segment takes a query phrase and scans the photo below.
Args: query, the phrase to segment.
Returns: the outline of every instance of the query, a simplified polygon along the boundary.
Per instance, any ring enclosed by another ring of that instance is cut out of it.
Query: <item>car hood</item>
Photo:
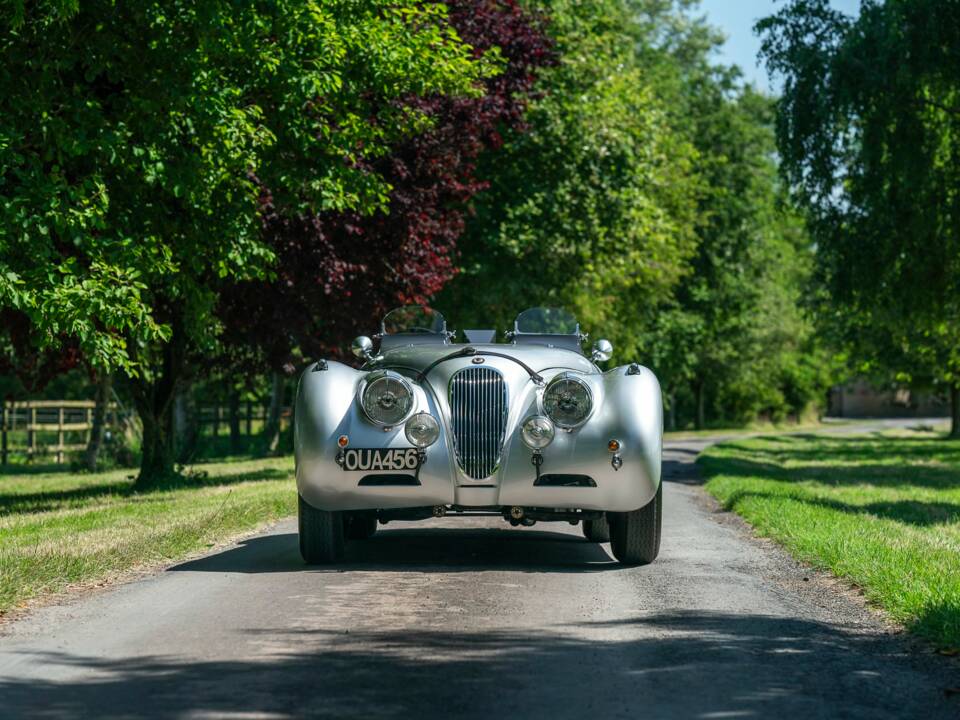
[[[587,374],[600,374],[599,370],[589,359],[574,351],[566,349],[535,345],[495,344],[439,344],[435,345],[413,344],[392,349],[384,353],[375,361],[367,364],[363,369],[370,370],[384,367],[411,370],[419,372],[437,360],[468,347],[475,348],[480,356],[484,352],[491,352],[512,357],[539,373],[554,369],[571,370]],[[471,358],[467,357],[463,359],[448,361],[456,365],[469,364]],[[505,359],[501,362],[511,362]]]

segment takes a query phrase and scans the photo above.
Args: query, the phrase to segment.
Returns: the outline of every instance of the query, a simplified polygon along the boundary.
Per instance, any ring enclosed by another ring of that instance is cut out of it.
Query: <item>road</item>
[[[837,584],[798,565],[770,544],[754,539],[737,519],[719,510],[698,486],[694,457],[707,440],[671,443],[665,453],[665,532],[660,560],[648,567],[623,569],[613,561],[608,546],[586,543],[576,527],[552,523],[516,530],[495,519],[389,524],[367,543],[351,545],[346,564],[337,569],[306,569],[299,560],[293,520],[225,550],[67,604],[40,609],[5,629],[0,641],[0,717],[330,718],[777,718],[958,718],[960,704],[943,691],[960,683],[954,663],[935,656],[888,629]]]

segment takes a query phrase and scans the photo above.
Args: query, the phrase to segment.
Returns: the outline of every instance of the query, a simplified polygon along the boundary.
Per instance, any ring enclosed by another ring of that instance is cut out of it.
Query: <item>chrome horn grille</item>
[[[496,370],[485,367],[471,367],[459,371],[451,378],[449,389],[449,398],[455,449],[458,465],[472,479],[484,479],[492,475],[499,463],[505,435],[508,407],[508,395],[506,385],[501,374]]]

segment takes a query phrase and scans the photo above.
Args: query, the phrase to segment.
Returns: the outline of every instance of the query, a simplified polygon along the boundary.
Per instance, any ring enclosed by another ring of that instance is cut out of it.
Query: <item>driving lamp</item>
[[[555,434],[554,423],[547,417],[538,415],[527,418],[522,425],[521,430],[521,436],[524,443],[530,448],[534,450],[540,450],[550,445],[554,438]]]
[[[440,433],[440,429],[439,424],[435,418],[428,413],[417,413],[409,418],[406,423],[404,428],[405,436],[410,443],[418,448],[427,448],[436,442]]]

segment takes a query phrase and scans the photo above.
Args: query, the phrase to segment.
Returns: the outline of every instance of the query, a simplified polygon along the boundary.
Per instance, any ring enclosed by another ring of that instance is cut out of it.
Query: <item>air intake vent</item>
[[[499,463],[505,434],[508,406],[507,388],[499,371],[485,367],[471,367],[457,372],[451,380],[449,397],[452,416],[452,425],[458,464],[467,475],[474,479],[484,479],[491,476]]]

